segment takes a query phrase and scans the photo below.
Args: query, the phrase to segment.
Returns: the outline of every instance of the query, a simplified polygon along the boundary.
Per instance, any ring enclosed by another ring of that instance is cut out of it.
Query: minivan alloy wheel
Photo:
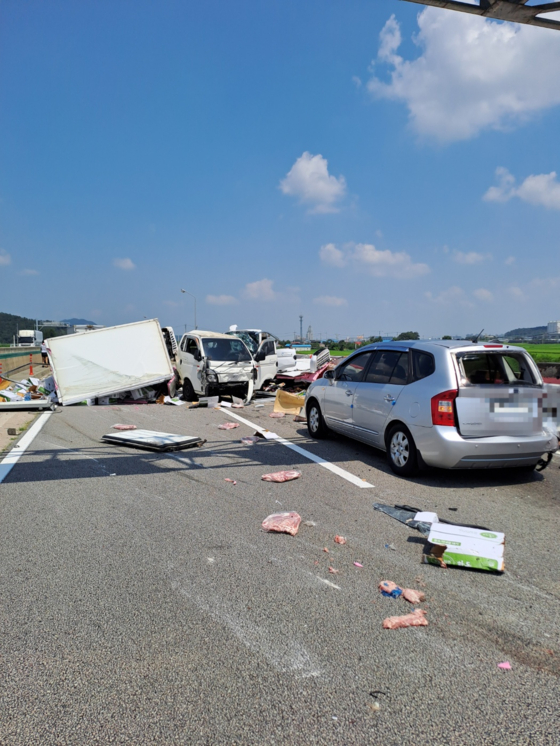
[[[319,429],[320,418],[318,410],[316,406],[311,406],[309,414],[309,424],[311,429],[315,432]]]
[[[410,455],[410,446],[409,441],[405,433],[399,430],[400,431],[395,432],[390,441],[390,452],[393,462],[399,467],[404,467],[408,462]]]

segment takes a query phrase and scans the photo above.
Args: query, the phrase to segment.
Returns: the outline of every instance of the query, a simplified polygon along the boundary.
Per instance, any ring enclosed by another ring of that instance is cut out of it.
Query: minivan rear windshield
[[[504,353],[478,352],[458,352],[456,356],[461,374],[463,384],[524,385],[536,385],[537,381],[527,358],[523,353],[511,352]]]
[[[238,362],[251,360],[251,355],[241,340],[233,338],[232,339],[216,338],[202,338],[204,354],[210,361],[225,361]]]

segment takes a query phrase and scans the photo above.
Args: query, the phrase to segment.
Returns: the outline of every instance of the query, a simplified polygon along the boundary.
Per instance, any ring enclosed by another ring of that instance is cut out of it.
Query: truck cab
[[[183,335],[177,354],[177,367],[183,386],[183,400],[194,401],[197,397],[230,393],[240,394],[248,400],[252,397],[256,372],[256,367],[250,352],[242,339],[236,336],[206,331],[194,330]]]
[[[36,330],[19,330],[17,337],[17,347],[37,347],[41,345],[43,341],[43,332]]]
[[[272,381],[275,377],[278,371],[278,358],[276,346],[277,338],[270,333],[262,330],[254,329],[249,329],[239,330],[234,324],[226,334],[240,338],[245,344],[251,354],[256,366],[256,371],[255,390],[261,390],[266,383]]]

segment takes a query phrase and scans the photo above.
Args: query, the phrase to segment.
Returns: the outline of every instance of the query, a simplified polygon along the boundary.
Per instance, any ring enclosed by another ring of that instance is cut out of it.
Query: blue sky
[[[265,328],[284,338],[298,329],[300,312],[317,335],[340,336],[416,330],[427,336],[538,325],[560,318],[559,228],[560,32],[517,26],[394,0],[250,0],[71,2],[0,2],[0,311],[42,318],[85,317],[107,325],[154,317],[180,331],[193,326],[193,301],[181,288],[197,296],[198,327],[221,330],[232,324]]]

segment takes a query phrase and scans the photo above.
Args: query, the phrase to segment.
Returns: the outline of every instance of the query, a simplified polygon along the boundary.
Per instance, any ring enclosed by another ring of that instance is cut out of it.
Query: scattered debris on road
[[[229,422],[221,424],[220,424],[217,429],[224,430],[231,430],[239,427],[239,423],[234,423]]]
[[[384,629],[394,629],[421,626],[428,626],[428,620],[425,618],[427,613],[425,610],[417,609],[413,612],[402,616],[394,616],[386,618],[383,622],[382,625]]]
[[[275,411],[267,415],[271,418],[281,418],[285,417],[285,413],[283,412],[277,412]]]
[[[123,431],[136,430],[137,426],[136,425],[116,424],[112,426],[112,429]]]
[[[287,470],[278,472],[263,475],[261,479],[264,481],[281,483],[297,479],[301,476],[301,472],[294,470]]]
[[[382,594],[387,597],[397,598],[402,595],[402,589],[397,586],[394,582],[390,581],[381,581],[378,587]]]
[[[235,485],[237,484],[237,481],[230,478],[226,478],[223,480],[229,483],[233,483],[231,484]]]
[[[337,534],[334,538],[334,542],[338,544],[342,545],[346,544],[346,538],[342,536],[338,535]]]
[[[498,664],[498,668],[502,669],[503,670],[512,670],[512,667],[510,663],[506,661]]]
[[[242,437],[240,442],[246,445],[253,445],[260,442],[263,439],[256,436],[244,436],[246,437]]]
[[[435,564],[441,567],[452,566],[502,572],[505,568],[504,554],[505,546],[505,534],[447,523],[437,522],[432,523],[430,532],[428,536],[428,554],[424,555],[423,561],[428,564]]]
[[[269,515],[262,523],[262,528],[269,532],[276,532],[287,533],[293,535],[297,534],[301,520],[301,516],[295,512],[283,512]]]
[[[101,440],[105,442],[137,448],[161,452],[181,450],[193,447],[202,446],[206,440],[196,436],[187,436],[162,432],[146,430],[135,430],[134,432],[114,433],[110,433],[102,436]]]

